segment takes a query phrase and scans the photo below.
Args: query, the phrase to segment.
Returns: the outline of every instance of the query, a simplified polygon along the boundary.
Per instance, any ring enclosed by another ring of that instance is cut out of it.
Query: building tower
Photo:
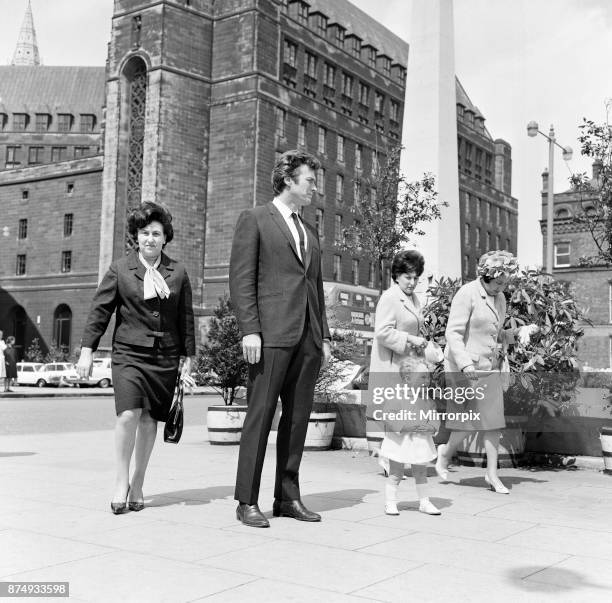
[[[449,206],[442,209],[442,219],[423,226],[426,234],[415,242],[426,259],[426,273],[436,276],[461,277],[460,217],[457,154],[457,129],[454,49],[453,0],[414,0],[409,36],[410,44],[406,91],[402,143],[405,149],[402,154],[401,165],[402,172],[411,180],[418,180],[426,171],[435,175],[439,199],[447,202]]]
[[[34,25],[30,0],[28,0],[27,6],[13,57],[11,64],[14,65],[37,66],[41,64]]]

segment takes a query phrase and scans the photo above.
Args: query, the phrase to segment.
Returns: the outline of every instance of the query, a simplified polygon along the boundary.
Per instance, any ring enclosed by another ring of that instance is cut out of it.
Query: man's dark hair
[[[423,255],[419,252],[415,250],[405,250],[399,252],[394,256],[391,268],[391,273],[393,281],[396,281],[397,277],[406,273],[415,272],[417,277],[421,276],[424,270],[424,265],[425,263]]]
[[[172,215],[166,208],[158,204],[151,202],[145,202],[130,212],[127,222],[128,232],[133,239],[137,240],[138,230],[143,228],[152,222],[156,221],[162,224],[164,233],[166,238],[166,244],[172,241],[174,233],[172,223]]]
[[[291,150],[283,153],[275,165],[273,169],[271,178],[273,190],[276,195],[280,194],[286,187],[285,178],[290,177],[295,181],[297,172],[302,165],[306,165],[316,171],[321,167],[320,161],[314,156],[304,151]]]

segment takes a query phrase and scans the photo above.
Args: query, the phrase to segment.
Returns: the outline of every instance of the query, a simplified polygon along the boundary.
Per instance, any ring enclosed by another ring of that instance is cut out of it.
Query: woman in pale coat
[[[402,364],[416,356],[422,358],[427,341],[420,335],[422,320],[421,303],[413,291],[424,269],[424,258],[419,252],[412,250],[400,251],[393,259],[391,273],[394,283],[379,298],[375,316],[375,328],[370,367],[370,389],[384,382],[388,384],[399,383]],[[390,515],[398,515],[397,502],[398,487],[403,477],[405,464],[411,464],[419,501],[419,511],[437,516],[441,512],[429,501],[427,482],[427,464],[436,459],[436,449],[430,433],[404,432],[398,422],[398,430],[386,428],[380,452],[381,456],[389,459],[389,473],[385,489],[385,512]]]
[[[446,420],[446,427],[452,432],[447,445],[439,445],[436,472],[445,481],[448,477],[448,463],[462,442],[468,435],[477,431],[483,432],[484,445],[487,461],[486,482],[491,489],[498,493],[510,493],[500,480],[497,473],[498,449],[501,432],[505,425],[502,383],[498,371],[507,345],[515,342],[517,334],[523,342],[528,341],[530,335],[538,330],[537,326],[531,325],[514,329],[503,329],[506,313],[506,300],[503,292],[511,275],[518,270],[517,260],[511,253],[504,251],[490,251],[480,258],[478,266],[478,279],[461,286],[452,300],[446,331],[445,368],[448,385],[477,387],[486,384],[483,397],[475,396],[461,405],[451,400],[447,403],[447,413],[468,413],[472,410],[474,418],[463,420]],[[477,371],[482,378],[479,382]]]

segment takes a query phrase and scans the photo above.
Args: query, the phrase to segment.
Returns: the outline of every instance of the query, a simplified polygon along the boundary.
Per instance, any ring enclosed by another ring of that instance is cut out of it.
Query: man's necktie
[[[299,239],[299,244],[301,260],[305,266],[306,251],[305,250],[305,242],[303,230],[297,215],[294,211],[290,214],[292,218],[298,233]]]

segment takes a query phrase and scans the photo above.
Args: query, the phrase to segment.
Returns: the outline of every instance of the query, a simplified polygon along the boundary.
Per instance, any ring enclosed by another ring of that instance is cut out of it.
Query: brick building
[[[612,269],[603,263],[587,266],[580,265],[580,257],[596,256],[596,246],[586,227],[574,221],[573,217],[580,213],[589,211],[593,204],[588,196],[575,190],[554,194],[553,217],[553,273],[555,278],[572,283],[572,291],[578,303],[587,310],[587,317],[592,324],[584,324],[584,335],[579,344],[579,361],[595,368],[612,368]],[[542,219],[540,223],[543,236],[543,257],[546,257],[546,224],[548,177],[546,170],[542,175]],[[594,162],[592,176],[595,187],[598,176],[599,166]]]
[[[145,199],[166,202],[173,214],[177,235],[167,252],[185,262],[194,288],[194,305],[202,328],[217,297],[228,289],[228,262],[235,221],[241,210],[271,200],[270,172],[278,155],[289,148],[304,148],[321,159],[317,196],[303,217],[317,227],[323,244],[323,273],[332,303],[344,306],[352,322],[364,332],[370,330],[370,313],[375,302],[377,277],[368,261],[341,251],[342,229],[358,218],[351,209],[358,195],[373,194],[376,171],[390,146],[400,143],[408,45],[346,0],[222,0],[116,0],[106,70],[99,68],[93,81],[86,84],[88,99],[76,95],[72,103],[75,127],[81,135],[80,114],[95,115],[91,146],[100,145],[104,157],[87,160],[101,168],[86,175],[92,180],[89,212],[97,228],[95,236],[83,242],[88,261],[79,268],[89,289],[110,262],[125,251],[125,212]],[[13,232],[25,215],[18,201],[19,187],[29,186],[31,194],[42,195],[46,183],[35,174],[48,174],[50,181],[74,179],[76,192],[86,174],[71,171],[72,161],[45,166],[0,172],[0,204],[12,206],[6,222],[10,235],[0,239],[0,284],[11,296],[12,307],[0,299],[0,320],[19,306],[35,326],[36,286],[27,279],[42,279],[51,268],[39,258],[57,256],[67,250],[60,235],[43,254],[34,249],[39,241],[32,237],[25,275],[16,273],[19,238]],[[510,148],[501,141],[491,141],[480,114],[475,127],[465,117],[474,108],[457,82],[458,105],[464,106],[462,135],[493,156],[495,164],[507,176],[492,180],[465,172],[461,187],[475,197],[494,199],[491,204],[509,210]],[[81,291],[78,296],[59,279],[58,292],[64,284],[73,318],[71,344],[78,337],[91,291]],[[40,143],[19,136],[51,136],[32,129],[33,113],[27,133],[11,131],[4,144],[27,147]],[[60,218],[70,207],[60,188],[46,200]],[[30,92],[43,105],[51,90],[49,82]],[[52,308],[40,314],[41,325],[53,320]],[[11,125],[21,100],[5,112]],[[49,110],[50,125],[60,120],[54,104]],[[509,244],[516,246],[516,221],[511,221],[507,229],[515,228]],[[42,153],[42,161],[55,161],[51,151]],[[9,333],[14,324],[5,319],[0,325]],[[39,329],[47,342],[55,333]],[[43,147],[52,149],[52,139],[45,137]],[[484,250],[486,237],[472,247]],[[74,240],[86,234],[75,229]],[[22,69],[46,69],[33,65]]]
[[[485,125],[485,118],[475,105],[470,100],[461,83],[457,80],[457,119],[460,211],[462,258],[462,272],[465,279],[475,279],[478,259],[485,252],[494,249],[503,249],[516,254],[517,248],[518,214],[518,200],[511,196],[511,146],[502,139],[493,139]]]

